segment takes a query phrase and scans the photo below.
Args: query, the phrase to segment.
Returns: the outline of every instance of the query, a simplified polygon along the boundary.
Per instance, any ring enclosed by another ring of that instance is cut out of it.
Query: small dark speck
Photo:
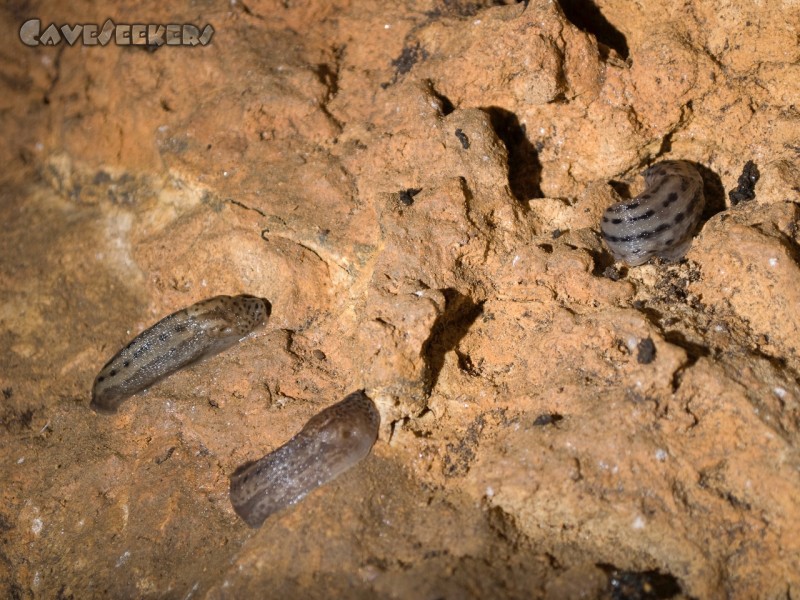
[[[732,206],[735,206],[741,202],[751,200],[755,198],[755,186],[760,177],[760,173],[754,162],[751,160],[745,163],[742,173],[738,179],[737,188],[729,192],[729,198]]]
[[[557,413],[545,413],[536,417],[533,423],[534,426],[541,426],[552,425],[562,420],[563,420],[563,416]]]
[[[315,349],[312,353],[315,358],[319,360],[324,360],[326,359],[326,355],[323,351],[319,349]]]
[[[2,393],[5,400],[10,399],[13,395],[13,391],[12,387],[7,387],[2,390]]]
[[[650,364],[655,359],[656,353],[656,348],[652,339],[648,337],[638,343],[637,361],[640,364]]]
[[[402,204],[406,206],[411,206],[414,201],[414,197],[421,192],[421,189],[415,188],[411,188],[404,190],[399,193],[399,199]]]
[[[133,47],[139,48],[151,54],[155,52],[163,46],[164,42],[160,43],[155,43],[140,45],[136,45]]]
[[[618,281],[622,279],[625,275],[624,273],[614,266],[613,265],[605,268],[603,272],[603,276],[613,281]]]
[[[154,461],[157,464],[161,464],[170,458],[173,454],[176,448],[175,446],[169,448],[163,456],[155,458]]]
[[[558,239],[564,233],[559,229],[555,229],[551,234],[553,239]]]
[[[464,150],[469,149],[470,145],[469,139],[462,129],[459,128],[455,130],[455,134],[461,143]]]

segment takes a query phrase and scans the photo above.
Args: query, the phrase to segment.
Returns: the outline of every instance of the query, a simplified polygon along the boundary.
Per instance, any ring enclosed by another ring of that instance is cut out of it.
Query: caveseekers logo
[[[86,46],[106,45],[113,40],[117,45],[126,46],[130,45],[150,47],[171,46],[204,46],[210,43],[215,30],[210,24],[201,29],[194,25],[188,24],[115,24],[110,18],[101,26],[94,24],[56,25],[52,23],[43,30],[40,19],[30,19],[21,26],[19,34],[21,41],[28,46],[54,46],[65,42],[71,46],[79,42]]]

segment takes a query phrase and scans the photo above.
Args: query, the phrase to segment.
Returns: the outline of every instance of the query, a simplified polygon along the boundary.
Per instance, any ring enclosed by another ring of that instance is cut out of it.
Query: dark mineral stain
[[[741,202],[751,200],[755,198],[755,193],[754,189],[756,184],[760,177],[760,173],[755,163],[751,160],[745,163],[742,173],[738,179],[738,186],[728,194],[731,205],[735,206]]]
[[[421,192],[421,188],[410,188],[399,192],[398,196],[401,203],[406,206],[411,206],[414,202],[414,197]]]
[[[552,425],[559,422],[559,421],[563,420],[563,416],[557,413],[543,413],[536,417],[533,423],[534,426],[543,426]]]
[[[462,129],[459,128],[455,130],[455,135],[461,143],[463,149],[469,149],[470,145],[469,139]]]
[[[652,339],[648,337],[638,343],[637,361],[640,364],[650,364],[655,359],[656,353],[656,348]]]

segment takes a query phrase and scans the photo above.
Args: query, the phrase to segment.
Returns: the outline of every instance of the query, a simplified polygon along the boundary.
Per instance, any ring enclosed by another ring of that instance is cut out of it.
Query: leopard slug
[[[314,489],[332,480],[351,468],[368,455],[378,435],[380,416],[373,402],[362,390],[350,394],[341,401],[313,416],[297,434],[286,443],[257,461],[240,466],[230,478],[230,497],[234,510],[249,526],[257,528],[272,514],[299,501]]]
[[[647,188],[632,200],[617,203],[606,209],[602,218],[601,229],[602,235],[615,258],[633,266],[641,265],[653,257],[658,257],[671,261],[680,260],[688,250],[704,206],[703,181],[699,173],[690,162],[679,160],[669,160],[655,164],[643,173]]]
[[[115,413],[123,401],[182,368],[214,355],[228,348],[266,322],[271,312],[271,305],[267,300],[249,295],[233,296],[216,296],[197,303],[171,314],[140,334],[124,347],[101,369],[94,382],[91,406],[96,412]]]

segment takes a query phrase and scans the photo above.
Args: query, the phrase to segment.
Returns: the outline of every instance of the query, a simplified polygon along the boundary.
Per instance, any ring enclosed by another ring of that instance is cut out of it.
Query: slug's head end
[[[88,406],[95,412],[102,415],[111,415],[116,414],[118,407],[126,399],[118,394],[113,393],[113,388],[108,387],[105,373],[105,369],[94,379],[94,386],[92,389],[92,400]]]
[[[89,406],[94,411],[99,414],[112,415],[117,413],[120,402],[101,393],[98,395],[95,384],[95,390],[93,390],[92,399]]]
[[[249,295],[241,295],[231,298],[231,310],[235,319],[239,323],[239,327],[245,330],[252,331],[266,324],[271,314],[271,304],[267,299]]]

